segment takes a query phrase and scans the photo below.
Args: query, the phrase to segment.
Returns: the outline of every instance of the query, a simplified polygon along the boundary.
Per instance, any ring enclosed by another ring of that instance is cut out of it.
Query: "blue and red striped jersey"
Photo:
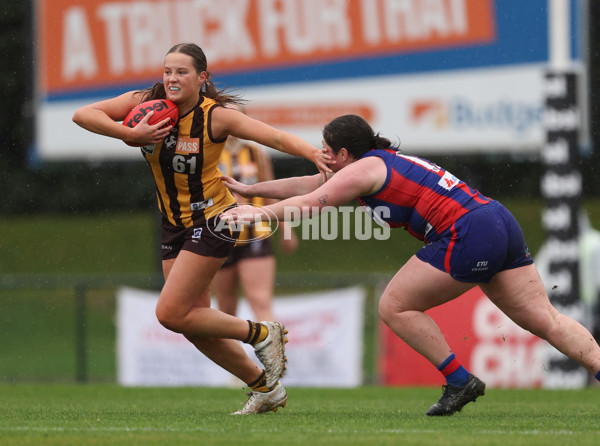
[[[450,173],[430,161],[417,157],[404,155],[394,149],[373,149],[361,157],[379,156],[387,165],[387,177],[381,189],[373,195],[358,197],[358,200],[376,220],[380,218],[393,228],[403,227],[415,238],[429,242],[433,241],[459,218],[471,210],[492,201],[467,185]]]

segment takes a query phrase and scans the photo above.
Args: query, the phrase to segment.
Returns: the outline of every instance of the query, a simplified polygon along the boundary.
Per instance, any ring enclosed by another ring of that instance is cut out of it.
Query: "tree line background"
[[[38,213],[98,213],[126,210],[146,210],[155,206],[154,186],[147,167],[141,157],[139,162],[108,162],[97,164],[78,161],[39,164],[32,160],[30,148],[33,142],[35,117],[34,96],[34,43],[32,33],[33,11],[32,1],[6,0],[0,2],[0,141],[0,215],[24,215]],[[536,156],[497,155],[432,156],[428,157],[485,194],[498,199],[517,197],[540,199],[539,182],[543,168]],[[590,0],[589,19],[589,82],[590,118],[592,153],[583,157],[580,162],[584,181],[583,197],[600,197],[600,181],[595,181],[600,168],[599,133],[597,126],[600,121],[600,29],[600,2]],[[274,159],[276,176],[281,177],[304,174],[316,171],[313,165],[303,159]]]

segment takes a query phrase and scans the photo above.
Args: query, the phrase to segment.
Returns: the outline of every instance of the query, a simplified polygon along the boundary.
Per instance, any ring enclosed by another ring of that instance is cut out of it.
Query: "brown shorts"
[[[186,228],[174,226],[163,217],[162,222],[161,245],[161,255],[163,260],[175,258],[182,249],[203,256],[221,258],[230,256],[236,241],[236,234],[231,232],[226,225],[222,228],[219,227],[219,217],[214,218],[192,227]]]
[[[235,247],[229,257],[221,268],[225,268],[233,265],[239,261],[245,259],[265,257],[273,256],[274,254],[271,241],[269,238],[253,240],[252,242],[239,245]]]

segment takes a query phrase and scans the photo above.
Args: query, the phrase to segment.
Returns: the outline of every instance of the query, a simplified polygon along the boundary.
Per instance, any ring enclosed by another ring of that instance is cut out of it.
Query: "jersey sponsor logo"
[[[147,153],[145,154],[153,155],[156,145],[157,144],[149,144],[151,145],[143,146],[141,148],[142,152]]]
[[[175,152],[179,154],[188,154],[199,153],[200,149],[200,138],[193,138],[181,137],[177,139],[177,144]]]
[[[451,190],[458,184],[460,180],[450,173],[446,171],[443,175],[441,179],[439,180],[438,185],[447,190]]]
[[[193,211],[197,211],[205,209],[213,205],[214,201],[212,197],[208,199],[201,202],[197,202],[193,203],[190,204],[190,209]]]

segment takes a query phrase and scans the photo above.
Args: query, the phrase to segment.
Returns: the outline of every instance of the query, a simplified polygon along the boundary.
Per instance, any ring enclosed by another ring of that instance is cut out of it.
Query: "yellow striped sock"
[[[267,392],[271,390],[267,387],[266,382],[266,374],[264,370],[263,370],[260,376],[256,380],[252,382],[247,384],[253,391],[258,392]]]
[[[257,322],[253,322],[248,320],[249,326],[249,330],[248,335],[244,342],[253,345],[253,346],[262,341],[266,338],[268,334],[268,330],[266,326]]]

